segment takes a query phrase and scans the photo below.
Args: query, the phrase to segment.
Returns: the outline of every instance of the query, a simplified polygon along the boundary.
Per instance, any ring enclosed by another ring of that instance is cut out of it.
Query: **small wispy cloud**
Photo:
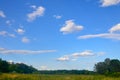
[[[23,37],[22,40],[23,43],[29,43],[30,41],[30,39],[26,37]]]
[[[45,12],[45,8],[41,6],[37,7],[35,5],[31,7],[35,9],[32,13],[30,13],[27,15],[28,19],[26,20],[31,21],[32,21],[36,19],[38,17],[43,16],[44,12]]]
[[[36,5],[31,5],[30,7],[34,9],[38,8],[37,7]]]
[[[74,32],[83,30],[83,26],[79,25],[76,25],[73,20],[67,20],[67,22],[66,20],[64,25],[60,30],[60,32],[63,32],[63,34],[73,33]]]
[[[105,7],[106,7],[114,5],[120,4],[120,0],[101,0],[99,1],[103,4],[100,6]]]
[[[8,34],[9,37],[15,38],[17,36],[14,34]]]
[[[8,36],[14,38],[16,37],[15,34],[9,33],[6,31],[0,31],[0,36],[4,36],[4,37]]]
[[[111,39],[120,40],[120,32],[119,34],[120,30],[120,24],[118,24],[112,27],[108,30],[110,32],[106,33],[94,34],[92,34],[80,36],[79,35],[78,39],[83,39],[96,38],[102,38]],[[116,33],[117,32],[119,33]]]
[[[48,70],[48,67],[46,66],[40,66],[40,70]]]
[[[97,56],[101,56],[105,54],[106,53],[100,52],[96,52],[98,53],[91,51],[93,50],[86,50],[82,52],[76,52],[69,55],[67,55],[57,58],[57,61],[75,61],[80,57],[88,57]]]
[[[5,22],[7,26],[10,26],[16,21],[12,19],[13,20],[6,20],[6,22]]]
[[[9,63],[12,64],[15,62],[12,60],[8,60]]]
[[[7,49],[0,47],[0,51],[5,50]]]
[[[0,11],[0,17],[5,18],[6,16],[3,11]]]
[[[59,61],[69,61],[70,59],[68,55],[63,56],[56,59]]]
[[[10,20],[7,20],[6,23],[8,26],[12,25]]]
[[[0,31],[0,35],[4,36],[7,35],[7,31]]]
[[[35,54],[48,53],[56,52],[56,50],[13,50],[2,48],[0,48],[0,53],[3,54]]]
[[[61,19],[63,17],[59,15],[53,15],[53,17],[57,19]]]
[[[86,51],[75,53],[72,54],[73,57],[79,57],[84,56],[82,57],[89,56],[94,56],[95,54],[90,50],[86,50]]]
[[[17,28],[19,29],[15,30],[18,34],[24,34],[25,30],[21,29],[23,28]]]
[[[110,34],[111,33],[116,32],[120,32],[120,23],[118,23],[118,24],[109,29]]]

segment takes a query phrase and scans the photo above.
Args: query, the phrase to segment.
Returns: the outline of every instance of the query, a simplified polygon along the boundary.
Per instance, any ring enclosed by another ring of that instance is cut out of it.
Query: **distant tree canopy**
[[[85,75],[94,74],[94,72],[93,71],[83,70],[42,70],[38,72],[41,74],[84,74]]]
[[[93,71],[83,70],[41,70],[39,71],[31,66],[29,66],[23,63],[20,63],[8,62],[4,60],[0,59],[0,72],[3,73],[27,73],[25,74],[29,73],[33,73],[46,74],[88,74],[86,75],[90,74],[94,74],[94,72]]]
[[[108,58],[107,58],[103,61],[105,62],[99,62],[96,64],[95,65],[95,71],[98,73],[102,74],[109,73],[120,72],[120,61],[117,59],[111,59],[111,60]]]
[[[31,66],[29,66],[23,63],[12,63],[14,62],[10,63],[4,60],[0,59],[0,72],[5,73],[9,73],[7,72],[12,73],[12,72],[21,73],[32,73],[37,71],[37,69],[36,69]]]
[[[8,62],[4,60],[0,59],[0,73],[25,73],[25,74],[29,73],[33,73],[37,72],[35,73],[46,74],[88,74],[86,75],[90,74],[94,74],[99,73],[99,74],[114,73],[119,72],[120,74],[120,61],[117,59],[112,59],[106,58],[103,62],[99,62],[96,64],[95,65],[95,71],[81,70],[43,70],[39,71],[33,67],[31,66],[29,66],[23,63],[20,63]]]

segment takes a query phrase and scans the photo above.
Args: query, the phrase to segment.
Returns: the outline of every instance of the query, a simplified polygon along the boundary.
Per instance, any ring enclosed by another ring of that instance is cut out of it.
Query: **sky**
[[[97,62],[104,61],[104,59],[108,58],[113,59],[120,59],[120,0],[0,0],[0,58],[1,58],[10,62],[12,61],[16,63],[24,63],[32,66],[40,70],[49,70],[68,69],[66,70],[75,69],[80,70],[85,69],[90,70],[94,70],[94,66]]]

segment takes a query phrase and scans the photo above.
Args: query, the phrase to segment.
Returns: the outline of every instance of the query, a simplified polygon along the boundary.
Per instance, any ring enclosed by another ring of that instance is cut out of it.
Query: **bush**
[[[0,72],[0,75],[2,75],[2,72]]]
[[[114,73],[109,73],[105,74],[106,76],[111,77],[120,77],[120,72],[116,72]]]

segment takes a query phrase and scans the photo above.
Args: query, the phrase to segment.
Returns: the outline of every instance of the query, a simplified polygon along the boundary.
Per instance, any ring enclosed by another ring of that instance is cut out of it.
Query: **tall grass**
[[[120,77],[116,78],[118,77],[114,78],[116,77],[108,77],[101,75],[47,75],[33,74],[0,74],[0,80],[120,80]]]

